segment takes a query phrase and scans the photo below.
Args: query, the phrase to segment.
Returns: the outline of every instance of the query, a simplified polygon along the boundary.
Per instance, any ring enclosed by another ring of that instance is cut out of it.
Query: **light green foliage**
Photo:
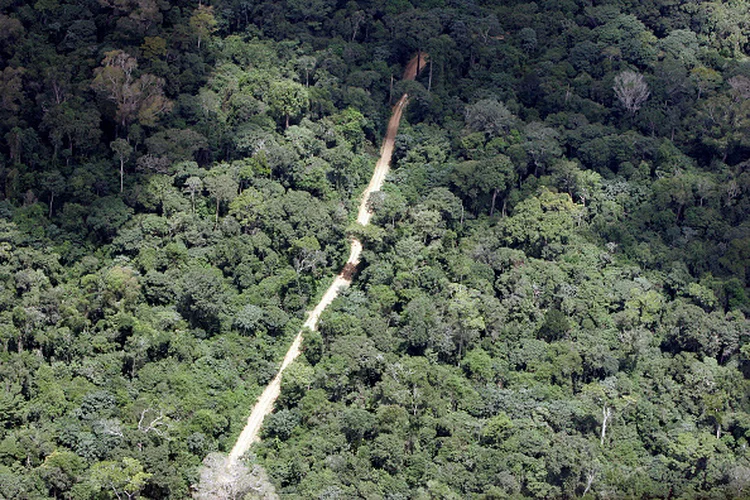
[[[357,110],[350,107],[330,118],[334,124],[334,129],[336,133],[341,135],[345,140],[354,146],[355,151],[364,145],[364,138],[362,130],[367,123],[365,116]]]
[[[747,4],[744,0],[729,2],[707,2],[701,5],[702,13],[708,22],[703,28],[712,45],[727,55],[737,57],[741,52],[741,47],[747,43],[750,32],[750,19],[746,10]]]
[[[290,122],[290,118],[295,117],[303,111],[308,105],[308,94],[305,88],[299,83],[289,80],[279,80],[272,83],[268,90],[266,98],[272,110],[285,119],[285,128],[289,128]]]
[[[576,225],[576,220],[580,214],[581,207],[572,202],[568,194],[557,194],[545,189],[537,196],[531,197],[520,203],[514,210],[513,215],[504,221],[502,225],[504,235],[510,245],[519,245],[532,255],[540,256],[545,248],[568,242]]]
[[[125,457],[119,462],[111,461],[99,462],[92,467],[90,481],[94,487],[106,495],[113,495],[117,498],[123,497],[129,499],[138,497],[140,491],[152,474],[144,473],[142,464],[136,459],[129,457]]]
[[[73,2],[4,2],[0,22],[0,392],[0,498],[253,498],[266,495],[265,467],[281,498],[742,498],[748,490],[748,298],[749,130],[748,11],[745,0],[702,2],[453,2],[421,0],[360,4],[325,0],[176,2],[121,0]],[[244,464],[227,471],[218,450],[229,450],[259,392],[273,377],[306,312],[346,259],[351,234],[365,245],[354,281],[322,315],[318,332],[304,332],[303,355],[290,368],[263,437]],[[403,90],[410,93],[384,189],[367,200],[375,215],[366,228],[351,223],[374,165],[391,109]],[[403,64],[420,48],[429,53],[415,81],[402,81]],[[626,98],[626,74],[635,74],[645,100]]]
[[[222,203],[229,203],[236,197],[238,190],[237,182],[232,178],[225,174],[220,174],[213,177],[207,177],[204,179],[204,183],[208,191],[215,200],[216,207],[215,220],[218,225],[220,209]]]
[[[197,37],[197,46],[199,50],[203,40],[208,38],[212,32],[216,30],[217,20],[215,19],[213,6],[210,6],[199,4],[197,10],[196,8],[189,20],[189,24]]]
[[[285,373],[282,384],[282,394],[278,402],[288,407],[296,405],[306,392],[311,389],[314,376],[314,369],[310,366],[301,362],[297,362],[291,366]]]
[[[596,30],[598,42],[604,52],[614,57],[620,57],[631,63],[640,65],[651,63],[655,55],[654,45],[656,39],[652,32],[636,17],[630,14],[620,14]]]

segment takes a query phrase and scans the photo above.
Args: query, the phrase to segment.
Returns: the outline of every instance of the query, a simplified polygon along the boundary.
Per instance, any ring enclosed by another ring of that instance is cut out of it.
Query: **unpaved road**
[[[367,225],[372,215],[367,206],[367,202],[371,193],[379,191],[382,187],[386,176],[389,170],[390,162],[394,148],[395,138],[403,111],[408,100],[407,94],[404,94],[394,107],[391,116],[381,150],[381,154],[374,171],[371,180],[364,193],[361,199],[358,213],[357,222],[362,225]]]
[[[232,467],[254,442],[259,441],[259,433],[265,416],[271,413],[274,404],[280,393],[281,378],[284,371],[299,355],[303,332],[299,331],[284,358],[278,373],[262,393],[255,405],[244,428],[229,455],[228,466]],[[363,193],[358,212],[357,222],[367,226],[372,215],[367,206],[367,201],[371,193],[380,190],[388,173],[396,135],[404,109],[409,99],[405,93],[393,108],[379,158],[369,184]],[[352,277],[352,270],[359,264],[362,245],[359,240],[352,238],[350,255],[344,269],[334,280],[314,309],[310,312],[303,326],[316,331],[318,320],[323,311],[338,295],[341,289],[350,286]],[[424,52],[413,57],[406,67],[403,79],[414,80],[418,70],[423,69],[428,56]]]

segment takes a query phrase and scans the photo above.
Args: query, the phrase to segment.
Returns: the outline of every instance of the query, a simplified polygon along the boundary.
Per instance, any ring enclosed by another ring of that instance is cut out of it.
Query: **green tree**
[[[568,241],[575,227],[581,208],[572,202],[568,194],[556,194],[544,189],[536,196],[528,198],[517,205],[514,209],[512,216],[504,220],[501,226],[507,242],[511,244],[519,244],[531,255],[540,256],[544,248],[553,243],[560,244]]]
[[[508,132],[510,128],[515,125],[516,119],[503,103],[493,99],[483,99],[472,105],[467,106],[465,112],[465,122],[470,130],[484,132],[490,137],[495,137]]]
[[[51,170],[43,175],[43,183],[49,196],[49,209],[48,216],[50,219],[53,215],[53,205],[56,197],[64,192],[66,185],[66,180],[59,170]]]
[[[94,487],[109,498],[113,496],[119,500],[125,498],[130,499],[137,498],[140,492],[152,476],[151,474],[145,472],[141,463],[136,459],[129,457],[125,457],[118,461],[112,461],[98,462],[92,466],[90,476],[90,481]]]
[[[220,175],[205,177],[204,182],[206,188],[215,201],[215,227],[218,227],[219,216],[221,204],[231,202],[237,195],[239,186],[233,178],[225,174],[218,174]]]
[[[706,22],[701,25],[702,30],[709,39],[711,44],[727,56],[736,57],[743,53],[743,49],[746,45],[750,36],[750,16],[747,9],[747,2],[742,0],[727,2],[706,2],[700,5],[700,9],[704,14]]]
[[[193,325],[214,333],[219,329],[220,317],[224,311],[225,286],[220,272],[216,269],[193,266],[184,272],[178,305],[180,311]]]
[[[285,128],[289,128],[291,117],[295,117],[308,107],[309,101],[308,93],[305,87],[298,83],[290,80],[277,80],[272,82],[267,93],[267,100],[272,110],[277,114],[285,118]]]
[[[41,120],[41,128],[48,131],[49,138],[53,146],[53,159],[57,159],[60,151],[67,144],[67,158],[72,157],[75,151],[86,152],[94,150],[99,143],[101,135],[101,115],[92,103],[87,103],[81,98],[77,96],[49,106]]]
[[[540,170],[550,165],[554,160],[562,155],[562,150],[559,143],[559,135],[557,131],[540,122],[531,122],[524,127],[525,140],[523,147],[534,166],[534,176],[540,176]]]
[[[122,194],[124,187],[124,168],[125,164],[133,153],[133,148],[125,139],[117,139],[110,144],[110,147],[117,157],[120,165],[120,191]]]
[[[570,323],[567,316],[561,311],[557,309],[550,309],[545,313],[544,322],[539,333],[546,341],[554,341],[565,337],[570,329]]]
[[[491,194],[490,209],[490,216],[494,215],[498,195],[509,190],[515,182],[516,174],[515,168],[508,155],[498,154],[482,160],[472,160],[460,163],[456,168],[453,175],[453,180],[456,185],[472,198],[476,200],[479,195]],[[505,211],[505,200],[503,206],[503,214]]]
[[[200,177],[194,176],[190,176],[185,180],[184,191],[190,194],[191,202],[191,210],[195,213],[195,198],[196,194],[201,194],[203,187],[203,182]]]
[[[46,486],[53,495],[62,495],[69,491],[80,478],[80,474],[84,471],[84,461],[77,455],[69,451],[60,450],[56,450],[47,456],[44,462],[39,468],[39,474]]]
[[[173,103],[163,95],[164,80],[151,74],[145,73],[136,78],[137,60],[122,50],[114,50],[106,53],[100,67],[94,70],[95,77],[92,83],[92,88],[102,93],[115,104],[114,117],[123,129],[136,120],[145,125],[153,125],[159,116],[170,111]]]
[[[199,4],[189,19],[189,24],[193,31],[197,36],[197,47],[200,51],[202,41],[208,39],[213,32],[217,29],[217,21],[214,15],[214,6]]]

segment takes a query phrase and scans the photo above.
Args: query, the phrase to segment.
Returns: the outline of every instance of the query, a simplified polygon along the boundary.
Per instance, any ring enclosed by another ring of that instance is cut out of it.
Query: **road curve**
[[[227,467],[236,465],[241,456],[247,451],[254,442],[259,441],[259,433],[265,416],[272,412],[274,403],[280,394],[281,377],[284,371],[299,355],[304,329],[298,333],[283,360],[279,371],[263,392],[254,406],[245,426],[229,455]],[[370,182],[362,195],[357,218],[358,224],[367,225],[372,215],[367,205],[370,194],[380,190],[388,173],[396,135],[404,109],[408,101],[408,97],[405,93],[393,108],[378,160]],[[351,284],[353,270],[359,265],[362,248],[362,243],[353,237],[350,241],[351,247],[350,254],[346,264],[340,274],[336,277],[314,309],[310,312],[303,326],[316,331],[319,317],[325,309],[338,295],[341,289],[346,288]],[[403,76],[403,80],[414,80],[418,72],[423,69],[428,56],[425,52],[414,56],[407,65]]]

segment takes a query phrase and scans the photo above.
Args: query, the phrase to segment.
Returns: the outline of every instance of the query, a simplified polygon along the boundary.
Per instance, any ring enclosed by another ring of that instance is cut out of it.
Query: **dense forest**
[[[322,315],[318,330],[305,333],[303,356],[287,370],[275,411],[265,422],[262,441],[246,455],[247,477],[239,477],[231,498],[257,498],[260,482],[270,481],[280,498],[366,499],[563,498],[750,498],[750,274],[750,1],[651,0],[348,0],[35,0],[0,1],[0,499],[185,499],[198,494],[203,462],[228,451],[310,308],[346,260],[349,235],[364,241],[363,261],[352,285]],[[354,222],[360,194],[370,178],[392,104],[405,92],[410,96],[386,187],[369,198],[374,224],[364,227]],[[420,49],[430,56],[416,81],[400,81],[404,64]]]

